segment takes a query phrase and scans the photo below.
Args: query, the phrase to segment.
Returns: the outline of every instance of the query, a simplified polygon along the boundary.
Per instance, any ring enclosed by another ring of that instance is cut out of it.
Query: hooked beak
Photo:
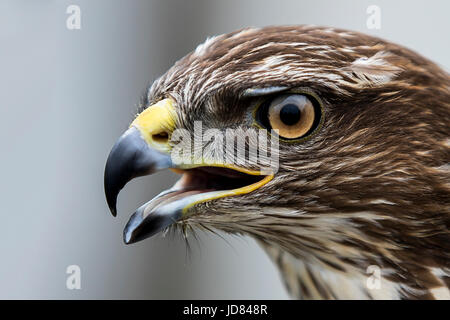
[[[262,186],[272,179],[274,175],[264,175],[258,171],[253,171],[226,164],[192,165],[182,168],[173,162],[170,155],[169,139],[175,127],[176,117],[172,99],[165,99],[149,107],[140,114],[133,122],[130,127],[119,139],[113,147],[108,157],[105,168],[104,181],[106,200],[113,216],[117,213],[116,205],[118,194],[125,184],[134,178],[154,173],[161,170],[171,168],[183,174],[180,180],[170,189],[162,192],[154,198],[136,210],[125,227],[123,237],[126,244],[137,242],[155,234],[181,219],[189,216],[191,208],[199,203],[228,196],[233,196],[248,193]]]
[[[170,156],[162,153],[155,149],[150,147],[145,141],[136,127],[131,127],[121,136],[113,147],[108,157],[105,168],[104,181],[104,185],[107,202],[113,216],[116,216],[117,212],[116,208],[117,198],[120,191],[129,181],[137,177],[151,174],[162,169],[170,168],[172,163]]]
[[[137,128],[131,126],[119,139],[112,149],[107,161],[105,169],[104,182],[105,191],[107,202],[113,216],[117,215],[116,204],[118,195],[121,189],[132,179],[140,176],[149,175],[160,170],[169,168],[173,165],[170,156],[150,147],[141,136]],[[129,243],[141,240],[154,234],[168,226],[180,218],[180,214],[181,210],[172,210],[171,212],[156,210],[149,215],[151,206],[145,205],[137,210],[133,215],[127,225],[124,232],[124,242]]]

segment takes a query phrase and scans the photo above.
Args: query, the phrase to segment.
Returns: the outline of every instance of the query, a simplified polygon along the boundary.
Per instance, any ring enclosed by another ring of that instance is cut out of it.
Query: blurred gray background
[[[103,195],[103,171],[106,158],[112,145],[133,119],[139,98],[145,87],[180,58],[209,36],[232,31],[240,27],[280,24],[313,24],[346,28],[380,36],[412,48],[449,70],[450,62],[449,23],[450,1],[300,1],[238,1],[175,1],[71,0],[6,1],[0,0],[0,135],[1,157],[0,173],[1,217],[0,250],[0,298],[65,299],[194,298],[287,299],[276,268],[252,239],[224,236],[225,240],[213,235],[201,234],[199,241],[192,241],[190,254],[181,236],[155,237],[131,246],[122,244],[122,230],[132,212],[139,206],[174,182],[175,175],[167,173],[135,180],[126,187],[119,197],[119,218],[110,217]],[[66,267],[74,264],[81,267],[81,290],[67,290],[66,285]],[[75,4],[81,7],[81,30],[66,29],[67,6]],[[370,30],[366,27],[367,7],[374,4],[381,8],[381,30]]]

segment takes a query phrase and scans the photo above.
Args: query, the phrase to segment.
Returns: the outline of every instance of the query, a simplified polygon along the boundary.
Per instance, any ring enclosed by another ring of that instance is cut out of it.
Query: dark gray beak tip
[[[171,160],[170,156],[162,153],[154,149],[151,149],[143,139],[139,131],[134,127],[130,127],[119,139],[113,147],[109,155],[105,166],[104,181],[104,186],[107,203],[113,216],[116,216],[117,212],[116,205],[119,192],[130,180],[137,177],[150,174],[158,170],[171,167]]]
[[[144,239],[144,237],[140,236],[142,234],[143,224],[143,220],[141,212],[139,212],[139,210],[133,214],[130,218],[126,226],[125,227],[123,234],[123,240],[126,245],[131,244]]]
[[[116,202],[117,204],[117,197],[120,190],[114,190],[113,186],[115,185],[112,181],[111,183],[111,177],[110,173],[111,171],[108,167],[108,161],[105,170],[104,183],[104,187],[106,199],[109,209],[111,213],[114,217],[117,215]]]
[[[134,243],[133,230],[129,226],[131,219],[127,224],[123,232],[123,238],[124,244],[128,245]]]
[[[132,130],[128,130],[123,136],[122,135],[113,147],[109,155],[105,166],[104,177],[104,186],[105,194],[108,206],[113,216],[117,216],[117,211],[116,206],[118,194],[128,181],[135,177],[133,158],[137,152],[131,148],[136,146],[136,141],[140,142],[140,137],[138,131],[132,127]]]
[[[111,213],[113,217],[116,217],[117,215],[117,211],[115,207],[109,207]]]
[[[168,215],[161,214],[157,212],[152,212],[143,219],[143,207],[141,207],[131,216],[124,230],[123,239],[125,244],[130,244],[141,241],[154,235],[161,231],[175,222],[178,219]]]
[[[112,193],[110,192],[106,186],[106,181],[105,183],[105,191],[107,203],[110,211],[113,216],[116,217],[117,215],[117,211],[116,207],[117,195],[115,198],[110,196]]]

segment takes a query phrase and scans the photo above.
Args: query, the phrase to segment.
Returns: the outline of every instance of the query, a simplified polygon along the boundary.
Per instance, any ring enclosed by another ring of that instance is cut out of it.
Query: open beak
[[[146,109],[135,119],[130,127],[119,139],[113,147],[108,157],[105,168],[104,183],[106,199],[111,212],[115,216],[117,212],[116,205],[118,194],[125,184],[136,177],[153,174],[158,171],[170,168],[183,175],[171,189],[162,192],[154,198],[137,209],[131,217],[124,230],[124,243],[129,244],[142,240],[155,234],[182,219],[186,218],[191,214],[196,204],[224,197],[248,193],[262,186],[272,179],[274,175],[263,175],[258,171],[253,171],[222,163],[190,165],[189,168],[182,168],[173,162],[170,155],[169,139],[174,129],[177,118],[173,99],[165,99]]]

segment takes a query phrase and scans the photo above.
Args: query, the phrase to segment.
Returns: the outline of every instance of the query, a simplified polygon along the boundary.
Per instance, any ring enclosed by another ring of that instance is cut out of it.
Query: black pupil
[[[280,119],[285,125],[289,125],[290,126],[295,124],[299,121],[301,117],[301,113],[297,105],[293,104],[285,104],[280,111]]]

